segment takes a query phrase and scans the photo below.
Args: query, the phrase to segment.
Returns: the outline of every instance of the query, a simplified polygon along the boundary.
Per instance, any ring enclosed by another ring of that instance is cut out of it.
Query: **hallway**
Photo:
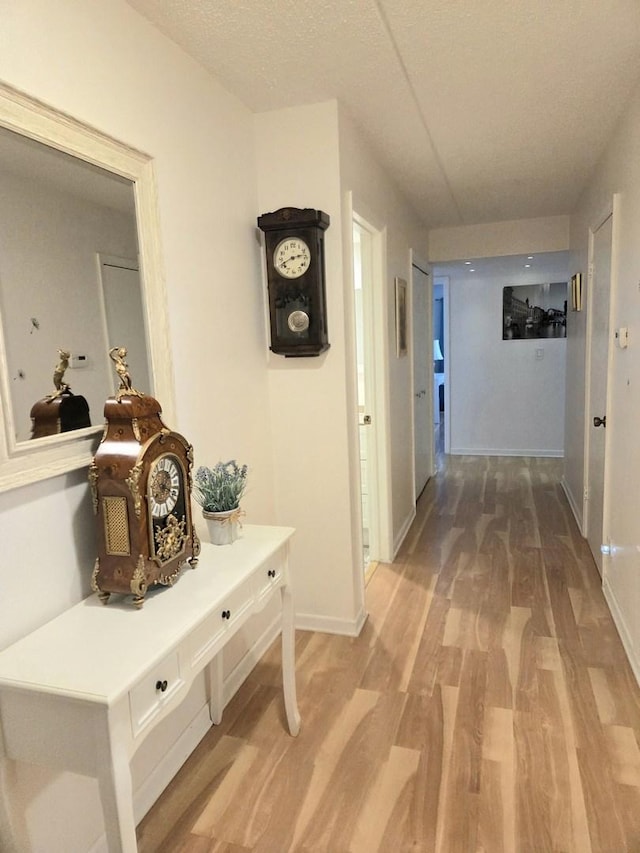
[[[279,649],[276,643],[226,709],[222,724],[210,731],[138,829],[142,853],[225,853],[305,851],[328,853],[431,853],[543,853],[550,850],[571,853],[640,851],[640,694],[603,597],[597,572],[558,483],[561,460],[484,457],[444,457],[436,478],[428,483],[418,505],[418,516],[394,564],[380,564],[367,588],[368,621],[358,639],[299,631],[297,644],[299,701],[303,724],[297,740],[286,735],[279,682]]]

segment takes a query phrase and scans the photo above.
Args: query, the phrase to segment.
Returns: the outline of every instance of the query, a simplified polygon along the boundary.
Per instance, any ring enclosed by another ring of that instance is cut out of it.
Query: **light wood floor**
[[[286,853],[405,853],[503,853],[572,853],[640,851],[640,695],[600,589],[600,579],[558,484],[559,462],[547,459],[451,457],[427,487],[418,505],[418,516],[395,563],[379,564],[367,589],[368,620],[359,639],[298,632],[298,695],[304,727],[296,740],[285,733],[276,644],[225,710],[223,723],[208,734],[139,828],[141,853]]]

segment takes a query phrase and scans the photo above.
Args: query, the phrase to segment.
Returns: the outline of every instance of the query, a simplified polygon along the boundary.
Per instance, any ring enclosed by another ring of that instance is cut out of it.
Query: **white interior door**
[[[592,233],[588,304],[590,313],[589,322],[590,332],[587,425],[587,446],[588,450],[586,467],[587,475],[586,489],[587,507],[587,539],[600,574],[602,574],[603,510],[604,504],[605,462],[605,438],[607,402],[607,384],[610,330],[609,325],[611,277],[612,229],[613,216],[611,215]]]
[[[431,411],[433,362],[430,308],[429,277],[425,271],[414,265],[412,269],[412,301],[414,420],[414,451],[415,497],[419,497],[433,471],[433,415]]]

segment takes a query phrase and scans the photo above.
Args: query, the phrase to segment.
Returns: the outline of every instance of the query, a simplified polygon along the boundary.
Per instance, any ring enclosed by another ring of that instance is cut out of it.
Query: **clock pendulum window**
[[[258,217],[258,226],[264,233],[269,298],[271,350],[286,357],[317,356],[329,348],[327,324],[324,246],[324,234],[330,223],[329,215],[319,210],[287,207]]]
[[[161,406],[156,399],[133,388],[126,361],[126,348],[120,347],[109,351],[121,384],[117,394],[107,399],[104,410],[106,422],[104,435],[89,470],[94,512],[96,516],[98,553],[92,576],[92,586],[105,604],[112,593],[132,594],[135,606],[142,606],[147,589],[155,584],[173,585],[185,563],[195,566],[200,550],[200,543],[192,522],[190,498],[194,450],[183,436],[167,428],[161,419]]]

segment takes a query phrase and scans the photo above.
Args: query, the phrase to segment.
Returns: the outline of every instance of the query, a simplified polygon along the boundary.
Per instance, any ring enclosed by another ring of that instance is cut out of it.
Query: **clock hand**
[[[299,258],[306,257],[303,252],[296,255],[293,255],[279,262],[278,266],[280,269],[284,269],[288,268],[289,263]]]
[[[299,254],[290,256],[287,260],[283,262],[283,266],[287,266],[288,263],[295,260],[299,258],[306,257],[301,253]]]

